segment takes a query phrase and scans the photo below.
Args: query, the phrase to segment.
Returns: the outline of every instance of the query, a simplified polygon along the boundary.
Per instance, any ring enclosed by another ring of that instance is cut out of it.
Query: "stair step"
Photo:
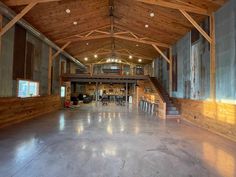
[[[179,111],[177,110],[173,111],[169,111],[168,109],[167,114],[168,115],[179,115]]]
[[[177,108],[173,106],[171,107],[167,107],[167,111],[177,111]]]
[[[167,103],[167,107],[174,107],[176,106],[172,103]]]
[[[167,115],[166,118],[169,119],[180,119],[182,117],[179,115]]]

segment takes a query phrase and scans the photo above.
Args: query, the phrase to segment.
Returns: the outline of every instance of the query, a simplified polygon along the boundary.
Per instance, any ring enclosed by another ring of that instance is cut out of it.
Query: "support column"
[[[169,68],[169,96],[172,97],[172,86],[173,80],[172,75],[173,67],[172,52],[172,47],[170,47],[169,50],[169,61],[170,59]]]
[[[128,83],[126,81],[126,106],[128,106]]]
[[[52,49],[53,48],[49,47],[49,52],[48,67],[48,95],[51,95],[51,90],[52,86],[51,82],[52,78],[51,79],[52,73],[51,74],[52,70],[52,58],[53,54]]]
[[[216,45],[215,40],[215,18],[213,13],[210,17],[210,34],[212,41],[210,44],[210,99],[214,101],[216,100],[216,71],[215,73],[216,67],[216,58],[215,54],[216,50],[215,45]]]
[[[93,76],[93,70],[94,64],[91,64],[90,67],[90,75]]]
[[[95,90],[96,97],[95,95],[96,99],[96,102],[98,102],[98,82],[96,82],[96,92]]]
[[[4,16],[0,15],[0,32],[2,30],[3,24],[3,17]],[[0,36],[0,53],[1,55],[2,47],[2,36]]]

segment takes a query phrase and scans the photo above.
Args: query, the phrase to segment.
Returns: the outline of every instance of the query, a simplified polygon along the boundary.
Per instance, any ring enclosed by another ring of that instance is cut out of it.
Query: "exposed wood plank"
[[[92,30],[99,30],[87,37],[99,36],[97,34],[107,35],[111,28],[111,17],[109,14],[110,5],[108,0],[88,0],[84,1],[74,0],[65,0],[58,3],[53,3],[41,3],[33,8],[30,12],[25,15],[24,18],[26,20],[50,39],[54,41],[59,45],[63,46],[68,41],[76,39],[67,49],[67,52],[74,56],[81,54],[91,54],[102,45],[111,46],[112,40],[116,45],[123,45],[123,47],[146,56],[155,57],[157,53],[152,46],[139,43],[139,47],[136,47],[137,42],[117,38],[113,38],[101,36],[93,41],[77,41],[77,38],[85,35]],[[133,38],[139,38],[142,40],[150,41],[150,37],[154,41],[166,44],[170,46],[174,44],[192,28],[192,24],[187,21],[183,15],[178,12],[179,8],[188,12],[192,12],[197,11],[190,15],[199,24],[204,20],[206,16],[202,14],[208,13],[208,8],[211,11],[215,11],[221,7],[227,0],[206,0],[202,1],[196,0],[156,0],[163,3],[160,5],[154,5],[147,3],[141,3],[136,0],[114,0],[113,6],[114,24],[114,31],[117,35],[126,36]],[[29,0],[0,0],[7,5],[13,5],[12,8],[17,14],[21,12],[24,3],[33,2]],[[88,62],[95,62],[101,60],[101,58],[95,59],[92,55]],[[164,3],[172,3],[172,7],[166,8]],[[155,16],[150,19],[149,12],[154,12]],[[71,14],[66,14],[65,9],[71,9]],[[144,28],[145,24],[149,24],[149,29]],[[117,26],[125,28],[123,30],[117,29]],[[77,21],[78,25],[73,25],[73,21]],[[143,64],[149,63],[146,60]],[[64,39],[65,40],[57,41],[60,39]],[[85,44],[89,42],[89,46]],[[127,57],[123,56],[124,60]],[[12,4],[16,2],[19,4]],[[77,36],[73,35],[80,34]],[[134,34],[133,36],[130,32]]]
[[[33,2],[32,2],[28,5],[17,15],[6,25],[2,28],[0,32],[0,36],[1,36],[7,32],[10,28],[14,26],[15,22],[16,24],[17,22],[18,21],[29,11],[39,2],[35,1]]]
[[[184,4],[180,4],[172,2],[170,2],[162,0],[137,0],[137,1],[149,4],[156,5],[163,7],[179,10],[179,9],[194,13],[204,15],[210,15],[209,11],[206,9],[201,8],[199,7],[195,7]]]
[[[210,33],[212,41],[210,45],[210,97],[214,102],[216,99],[216,48],[215,44],[216,46],[215,37],[215,19],[214,14],[210,16]]]
[[[160,50],[160,48],[153,44],[152,46],[156,49],[159,54],[169,63],[170,63],[170,59]]]
[[[202,34],[209,43],[213,42],[212,41],[211,37],[204,31],[200,25],[198,25],[198,23],[185,11],[180,9],[180,11],[188,20],[198,31]]]
[[[60,0],[8,0],[4,2],[9,6],[21,6],[30,4],[30,3],[38,1],[38,3],[44,3],[49,2],[62,1]]]
[[[53,111],[58,110],[62,107],[60,98],[57,94],[56,96],[43,96],[39,97],[23,98],[12,98],[14,97],[8,98],[0,98],[0,105],[1,103],[0,112],[1,112],[0,117],[0,128],[10,125],[39,116]]]

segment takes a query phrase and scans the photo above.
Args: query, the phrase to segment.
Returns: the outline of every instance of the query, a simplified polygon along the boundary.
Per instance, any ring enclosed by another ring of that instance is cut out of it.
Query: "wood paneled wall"
[[[62,106],[61,101],[59,96],[47,96],[43,97],[25,98],[0,98],[0,127],[3,127],[16,123],[29,119],[57,110],[61,108]]]
[[[230,104],[221,103],[217,103],[206,101],[199,101],[183,99],[177,99],[174,101],[176,101],[180,108],[181,112],[181,116],[188,121],[195,124],[196,125],[204,128],[226,137],[232,140],[236,141],[236,105]]]

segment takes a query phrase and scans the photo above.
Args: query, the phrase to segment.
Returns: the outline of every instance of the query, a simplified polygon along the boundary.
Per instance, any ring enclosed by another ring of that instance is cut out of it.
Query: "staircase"
[[[166,103],[166,118],[180,118],[180,113],[176,106],[175,106],[173,102],[169,96],[169,95],[158,81],[155,77],[150,77],[150,80],[155,87],[157,91],[162,97]]]

